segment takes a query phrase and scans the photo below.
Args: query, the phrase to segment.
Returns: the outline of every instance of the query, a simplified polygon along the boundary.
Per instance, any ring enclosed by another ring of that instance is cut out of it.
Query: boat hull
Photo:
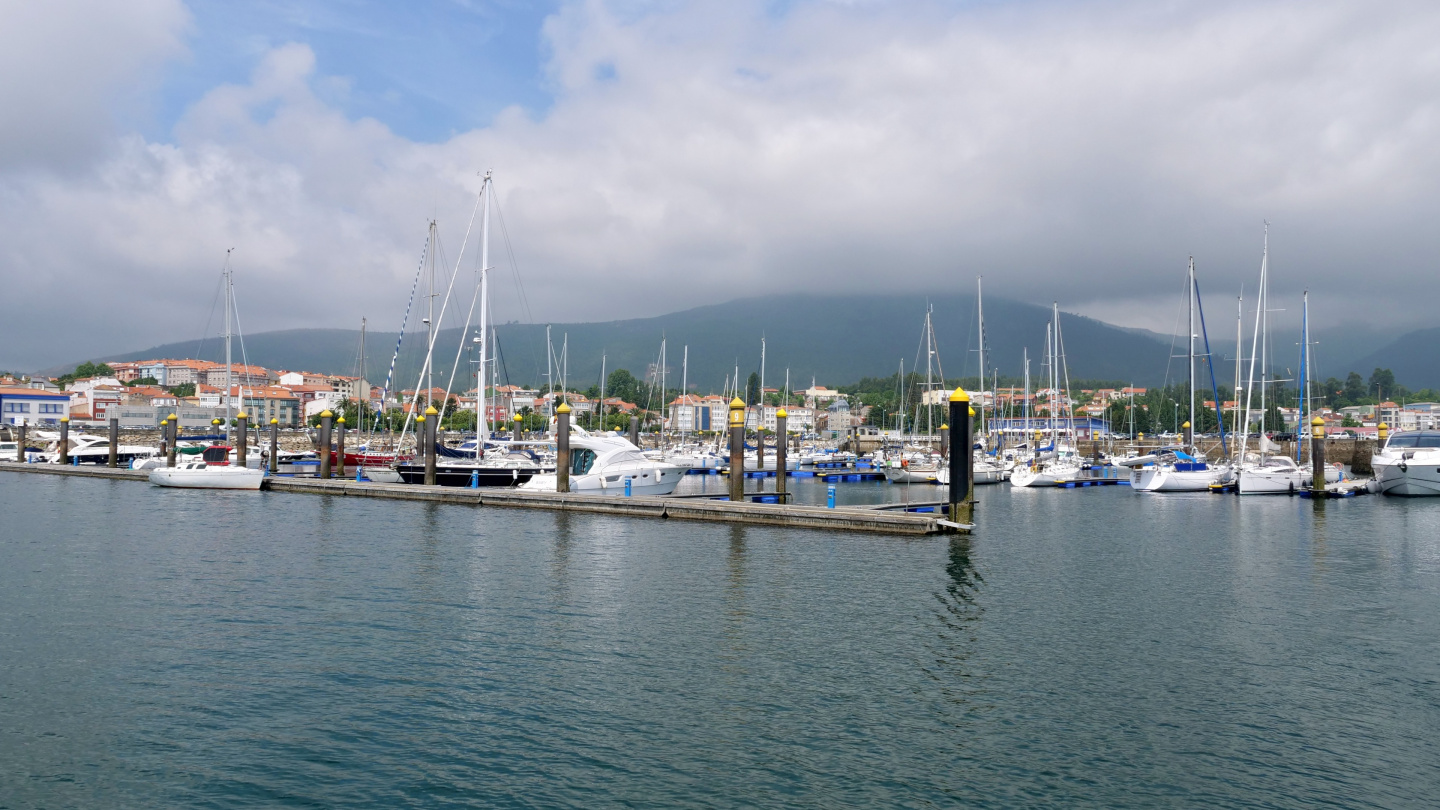
[[[162,468],[151,470],[149,477],[150,482],[156,486],[177,488],[252,490],[259,490],[264,478],[263,471],[248,468],[228,467],[208,467],[200,469],[186,468]]]
[[[1079,471],[1078,467],[1055,467],[1035,468],[1018,466],[1011,472],[1009,480],[1013,487],[1024,488],[1055,487],[1060,481],[1069,480],[1075,477]]]
[[[1237,493],[1241,495],[1285,494],[1295,494],[1309,487],[1312,481],[1313,475],[1311,471],[1302,469],[1284,470],[1252,469],[1240,470],[1237,482]],[[1327,467],[1325,474],[1327,484],[1339,482],[1341,478],[1340,471],[1333,467]]]
[[[1146,492],[1208,492],[1212,484],[1223,483],[1225,478],[1223,470],[1209,468],[1198,470],[1176,470],[1168,466],[1160,465],[1131,468],[1131,486],[1135,491]]]
[[[897,484],[932,484],[937,482],[938,470],[932,468],[886,467],[884,471],[887,481]]]
[[[493,467],[469,465],[445,465],[437,464],[435,472],[436,485],[450,487],[515,487],[531,480],[539,470],[514,467]],[[403,483],[412,484],[425,484],[425,466],[420,464],[401,464],[394,468]]]
[[[574,494],[602,495],[626,497],[625,479],[630,478],[630,496],[670,496],[685,476],[685,467],[675,467],[670,469],[646,470],[605,475],[597,474],[571,475],[570,480],[570,492]],[[553,492],[557,490],[557,478],[552,472],[532,478],[523,488],[527,490]]]
[[[1406,461],[1375,466],[1376,479],[1380,492],[1386,495],[1406,497],[1429,497],[1440,496],[1440,466],[1432,459],[1430,464],[1418,464],[1413,459]]]

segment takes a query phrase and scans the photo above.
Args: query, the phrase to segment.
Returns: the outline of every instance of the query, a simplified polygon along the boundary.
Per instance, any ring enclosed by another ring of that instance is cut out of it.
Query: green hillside
[[[834,387],[868,376],[892,375],[903,359],[907,371],[925,362],[919,350],[927,299],[920,296],[833,296],[795,295],[741,300],[649,318],[597,323],[553,324],[551,330],[556,354],[568,334],[570,385],[583,388],[599,381],[602,351],[609,369],[627,368],[639,376],[658,358],[662,334],[668,341],[668,365],[678,385],[684,347],[689,346],[689,381],[700,390],[718,389],[738,363],[742,377],[759,369],[761,335],[767,341],[766,384],[781,385],[788,367],[794,388],[814,381]],[[1157,384],[1165,380],[1169,343],[1087,318],[1062,313],[1062,327],[1071,377]],[[249,361],[273,368],[353,374],[359,353],[359,330],[298,329],[248,335],[244,343]],[[986,300],[986,328],[991,351],[990,362],[1003,375],[1020,376],[1022,349],[1029,348],[1032,376],[1039,379],[1049,308],[995,298]],[[950,379],[976,374],[975,299],[967,294],[929,297],[943,368]],[[535,383],[545,378],[545,325],[512,323],[498,327],[502,382]],[[199,355],[201,359],[218,360],[223,350],[218,339],[193,340],[94,359],[123,360]],[[367,336],[367,373],[372,382],[384,381],[398,334],[372,331]],[[413,388],[424,354],[424,334],[407,334],[397,367],[397,388]],[[437,385],[455,363],[459,329],[447,329],[437,338]],[[461,355],[461,374],[468,374],[467,355]],[[1171,374],[1181,373],[1178,361]]]

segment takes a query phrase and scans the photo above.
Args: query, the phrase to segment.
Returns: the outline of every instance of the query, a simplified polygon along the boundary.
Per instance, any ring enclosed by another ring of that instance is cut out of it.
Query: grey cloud
[[[87,285],[72,306],[89,316],[103,305],[162,315],[106,325],[114,350],[188,336],[200,328],[223,249],[237,246],[248,329],[398,320],[428,218],[438,217],[453,262],[482,168],[495,168],[510,236],[535,318],[609,320],[774,290],[968,290],[981,272],[992,294],[1049,302],[1135,326],[1168,327],[1187,256],[1193,254],[1217,301],[1255,282],[1262,220],[1272,219],[1277,299],[1311,287],[1313,315],[1334,323],[1364,317],[1432,324],[1436,156],[1439,9],[1423,3],[1278,2],[1234,4],[1113,2],[990,6],[801,4],[777,20],[760,4],[697,5],[618,17],[596,2],[571,5],[547,22],[556,105],[540,120],[510,109],[489,126],[435,145],[409,142],[374,120],[348,120],[310,91],[323,67],[301,43],[272,50],[246,86],[216,88],[189,111],[169,145],[125,136],[86,177],[4,175],[4,274],[25,296],[56,295]],[[49,352],[13,350],[0,363],[40,365],[86,354],[98,341],[82,333]],[[501,284],[495,314],[502,320],[526,318],[514,292]]]

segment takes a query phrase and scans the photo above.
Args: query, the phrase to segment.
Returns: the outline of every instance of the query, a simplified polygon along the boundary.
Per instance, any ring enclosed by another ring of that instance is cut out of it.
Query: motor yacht
[[[1427,430],[1398,432],[1389,436],[1385,445],[1373,458],[1372,463],[1380,492],[1387,495],[1402,496],[1440,496],[1440,431]]]
[[[573,427],[570,442],[570,492],[575,493],[625,496],[627,480],[632,495],[671,495],[686,473],[687,467],[647,458],[638,447],[619,434],[590,434]],[[522,489],[555,492],[558,485],[555,474],[541,474],[521,485]]]

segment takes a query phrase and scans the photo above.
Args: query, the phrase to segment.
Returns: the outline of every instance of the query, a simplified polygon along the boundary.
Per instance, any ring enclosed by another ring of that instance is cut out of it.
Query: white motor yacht
[[[109,457],[109,446],[108,437],[88,435],[72,435],[69,440],[70,446],[69,455],[73,463],[93,465],[107,465]],[[159,448],[151,446],[118,444],[117,449],[117,463],[130,468],[135,461],[142,461],[159,456]],[[43,459],[51,463],[59,463],[60,457],[57,438],[56,448],[42,455]],[[12,449],[10,458],[14,458]]]
[[[1372,462],[1380,492],[1387,495],[1404,496],[1440,496],[1440,431],[1407,431],[1391,434],[1382,450],[1374,456]]]
[[[640,449],[623,436],[616,434],[590,434],[573,427],[570,442],[570,493],[624,496],[628,480],[631,495],[670,495],[686,474],[688,467],[647,458]],[[555,492],[557,487],[556,474],[541,474],[520,485],[520,489]]]

